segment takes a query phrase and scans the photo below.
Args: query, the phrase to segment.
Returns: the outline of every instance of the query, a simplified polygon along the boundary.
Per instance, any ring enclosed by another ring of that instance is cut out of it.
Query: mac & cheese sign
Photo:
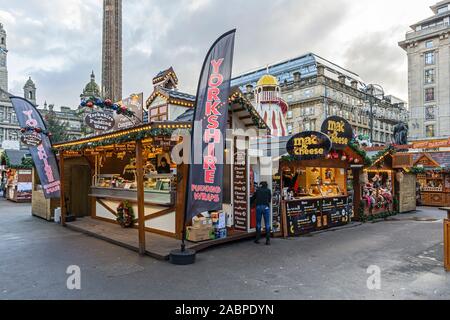
[[[325,134],[321,132],[311,131],[306,131],[295,135],[289,140],[286,147],[289,154],[298,160],[308,160],[321,159],[325,157],[331,150],[332,143],[329,137]]]
[[[352,127],[348,121],[343,118],[335,116],[333,116],[326,119],[322,124],[321,131],[329,137],[332,143],[332,148],[335,150],[344,150],[348,146],[350,142],[353,138],[353,131]]]

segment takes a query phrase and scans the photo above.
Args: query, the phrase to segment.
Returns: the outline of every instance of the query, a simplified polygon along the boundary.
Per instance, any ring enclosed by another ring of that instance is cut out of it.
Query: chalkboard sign
[[[348,197],[338,197],[336,198],[323,199],[322,204],[322,214],[327,216],[328,226],[326,226],[330,228],[339,226],[347,224],[350,220],[350,213],[348,205]]]
[[[85,123],[91,128],[97,131],[107,131],[113,129],[115,125],[115,121],[113,116],[103,112],[95,112],[88,114],[85,118]]]
[[[326,119],[322,124],[321,131],[329,137],[332,143],[332,148],[335,150],[344,150],[349,144],[353,137],[353,131],[352,127],[348,121],[341,117],[333,116]]]
[[[235,147],[234,153],[233,183],[233,199],[234,221],[234,225],[235,229],[240,230],[247,231],[248,218],[249,196],[248,184],[247,155],[247,150],[239,150]],[[235,145],[237,145],[236,140],[235,141]]]
[[[306,234],[317,230],[318,221],[322,219],[320,211],[320,200],[316,199],[314,200],[303,200],[286,202],[286,210],[288,231],[288,235],[292,237]]]
[[[273,214],[272,221],[272,231],[275,232],[280,232],[281,230],[281,217],[280,212],[281,212],[280,208],[281,202],[281,177],[279,173],[278,173],[274,175],[273,174],[272,183],[272,216]]]
[[[292,156],[297,160],[308,160],[321,159],[325,157],[330,151],[332,146],[332,142],[328,136],[321,132],[311,131],[306,131],[295,135],[288,141],[286,148],[288,153]]]

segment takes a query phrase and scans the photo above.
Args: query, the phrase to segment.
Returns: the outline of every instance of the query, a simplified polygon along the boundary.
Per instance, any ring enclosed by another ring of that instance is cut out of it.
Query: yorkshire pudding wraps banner
[[[228,113],[228,102],[233,59],[235,32],[234,29],[221,36],[212,46],[205,59],[199,81],[196,100],[191,149],[191,160],[187,193],[186,222],[196,215],[206,211],[222,210],[223,190],[224,151]]]
[[[47,199],[60,197],[60,179],[57,161],[52,150],[52,146],[48,136],[42,132],[40,133],[35,132],[34,134],[40,136],[39,142],[34,145],[29,144],[29,150],[32,156],[44,193],[45,198]],[[41,116],[34,105],[27,100],[20,97],[10,97],[11,101],[15,110],[19,124],[23,128],[32,128],[41,129],[38,131],[44,131],[46,128]]]

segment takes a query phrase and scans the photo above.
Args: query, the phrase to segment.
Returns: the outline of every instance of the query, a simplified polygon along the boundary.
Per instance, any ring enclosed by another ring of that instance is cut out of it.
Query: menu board
[[[238,150],[235,147],[234,157],[233,180],[233,197],[234,225],[235,229],[240,230],[247,231],[248,219],[249,196],[248,195],[248,172],[247,168],[248,164],[247,159],[247,150]]]
[[[317,229],[318,221],[322,221],[322,217],[320,211],[321,201],[317,199],[313,200],[302,200],[296,201],[286,202],[286,209],[288,232],[288,236],[297,236],[309,233],[314,231]]]
[[[286,207],[286,213],[288,232],[288,236],[295,237],[319,230],[340,226],[349,223],[353,214],[353,203],[350,197],[336,197],[334,198],[301,200],[293,201],[289,201],[285,203]]]
[[[350,219],[350,214],[348,206],[348,197],[335,197],[337,198],[324,199],[322,202],[322,214],[327,215],[328,225],[329,228],[338,226],[343,225],[348,223]]]
[[[272,216],[273,214],[272,221],[272,231],[276,233],[281,231],[281,216],[280,212],[281,212],[280,208],[281,200],[281,175],[278,173],[273,176],[272,183]]]

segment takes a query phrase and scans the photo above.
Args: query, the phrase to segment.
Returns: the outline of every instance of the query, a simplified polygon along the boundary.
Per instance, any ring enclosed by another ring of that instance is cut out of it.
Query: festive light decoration
[[[28,127],[23,127],[20,129],[21,133],[32,132],[41,133],[49,137],[53,136],[52,135],[48,130],[45,130],[39,127],[35,127],[27,126]]]
[[[102,109],[108,109],[116,112],[117,114],[126,116],[127,117],[134,117],[135,113],[129,109],[124,105],[119,105],[121,104],[114,103],[110,100],[109,99],[105,100],[99,98],[93,97],[89,97],[89,98],[82,100],[81,104],[79,105],[82,107],[94,108],[94,106],[98,107]]]
[[[182,123],[178,124],[151,124],[114,133],[102,135],[54,145],[54,147],[57,151],[74,150],[82,150],[88,148],[93,148],[101,146],[105,146],[146,139],[147,138],[159,136],[171,136],[174,131],[178,129],[190,129],[192,124]]]
[[[268,129],[267,125],[264,121],[259,115],[253,107],[251,103],[239,92],[235,92],[234,94],[229,97],[228,102],[230,106],[233,104],[238,104],[248,112],[250,113],[252,121],[259,129]]]

